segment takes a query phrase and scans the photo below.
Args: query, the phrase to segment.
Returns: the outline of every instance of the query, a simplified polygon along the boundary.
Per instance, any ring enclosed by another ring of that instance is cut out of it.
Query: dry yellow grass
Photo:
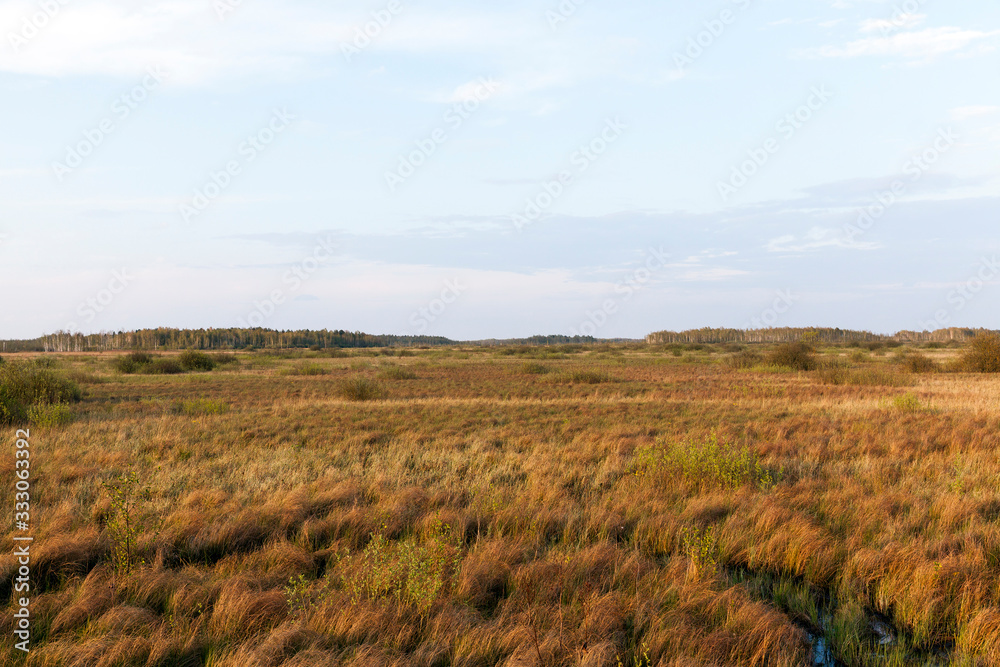
[[[481,349],[420,351],[410,358],[308,356],[324,373],[288,375],[302,360],[258,353],[209,374],[124,377],[113,372],[111,355],[58,356],[56,369],[82,377],[85,396],[69,425],[33,429],[35,548],[32,653],[5,652],[6,664],[47,665],[610,665],[810,665],[808,601],[793,602],[736,575],[764,575],[836,603],[829,630],[841,658],[848,663],[909,664],[941,652],[956,664],[1000,665],[1000,379],[984,375],[919,374],[898,387],[825,384],[819,374],[729,369],[709,349],[678,356],[639,346],[539,353],[546,373],[525,373],[525,359]],[[131,572],[113,571],[108,521],[114,510],[102,483],[131,470],[150,494],[135,505],[144,522]],[[892,652],[878,653],[864,620],[877,612],[891,621],[900,638]],[[6,533],[0,563],[5,603],[0,632],[11,636],[12,539]],[[380,381],[384,391],[377,400],[346,400],[343,382],[360,377]],[[711,442],[721,443],[705,460],[669,447],[691,442],[691,453]],[[203,399],[220,409],[179,411],[174,406]],[[711,472],[744,456],[754,465]],[[0,470],[12,480],[13,457],[1,456]]]

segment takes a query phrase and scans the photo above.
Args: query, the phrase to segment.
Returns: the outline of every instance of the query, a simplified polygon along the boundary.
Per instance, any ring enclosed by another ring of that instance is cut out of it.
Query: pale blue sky
[[[772,323],[777,326],[823,325],[889,331],[951,325],[996,327],[1000,297],[1000,180],[1000,9],[994,1],[742,0],[608,3],[597,0],[487,3],[380,1],[352,3],[278,0],[7,0],[0,7],[0,276],[4,284],[0,338],[31,337],[67,327],[90,331],[159,326],[225,327],[247,322],[275,328],[339,328],[380,333],[429,333],[464,339],[558,333],[638,338],[653,330]],[[859,221],[859,210],[878,205],[879,193],[888,206]]]

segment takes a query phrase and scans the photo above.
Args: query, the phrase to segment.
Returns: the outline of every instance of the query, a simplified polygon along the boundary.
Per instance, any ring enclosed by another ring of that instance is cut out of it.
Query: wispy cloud
[[[1000,31],[965,30],[957,27],[939,27],[917,31],[903,32],[885,37],[865,37],[840,46],[830,45],[798,51],[800,57],[819,58],[898,57],[906,60],[913,64],[928,62],[943,55],[959,53],[971,46],[985,46],[984,42],[991,40],[1000,35]]]

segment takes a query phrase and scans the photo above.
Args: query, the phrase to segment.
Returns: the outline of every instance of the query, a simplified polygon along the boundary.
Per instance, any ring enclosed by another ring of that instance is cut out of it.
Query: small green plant
[[[717,434],[713,432],[707,439],[700,441],[690,440],[665,447],[657,446],[639,450],[636,456],[635,475],[640,478],[655,476],[659,481],[665,478],[678,479],[701,488],[721,487],[726,488],[737,488],[741,486],[754,486],[765,491],[773,488],[783,477],[783,469],[774,470],[764,465],[758,454],[746,446],[736,446],[721,442]]]
[[[311,584],[304,575],[300,574],[290,578],[288,584],[284,590],[286,599],[290,613],[294,616],[303,616],[311,609],[316,606],[316,599]]]
[[[892,406],[897,410],[905,412],[917,412],[925,409],[918,396],[911,392],[894,397],[892,401]]]
[[[179,401],[174,403],[172,411],[177,414],[194,417],[209,415],[217,415],[224,414],[230,410],[229,405],[224,402],[208,399],[195,399],[193,400]]]
[[[689,560],[689,574],[694,578],[709,578],[715,575],[718,570],[719,551],[717,538],[713,526],[702,529],[696,526],[689,526],[682,528],[680,535],[682,552]]]
[[[110,495],[111,507],[105,526],[112,545],[111,555],[112,565],[116,574],[123,576],[129,574],[135,566],[141,567],[146,563],[137,556],[137,539],[147,527],[141,515],[141,504],[150,499],[150,490],[142,485],[137,472],[123,473],[102,485],[104,490]]]
[[[73,412],[67,404],[61,403],[47,405],[41,404],[32,406],[28,408],[28,418],[31,423],[40,427],[50,427],[61,426],[72,422],[73,418]]]
[[[385,392],[382,385],[378,382],[364,377],[356,377],[342,382],[340,386],[340,395],[347,400],[360,402],[363,401],[378,400],[384,396]]]
[[[178,362],[184,371],[206,372],[214,370],[216,363],[208,354],[192,350],[189,350],[182,353],[178,359]]]

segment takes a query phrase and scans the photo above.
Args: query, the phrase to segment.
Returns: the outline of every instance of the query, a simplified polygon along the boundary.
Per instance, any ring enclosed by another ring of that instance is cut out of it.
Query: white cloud
[[[925,62],[946,54],[958,52],[971,46],[981,46],[982,42],[1000,35],[1000,31],[985,32],[976,30],[965,30],[955,27],[942,27],[901,33],[886,37],[867,37],[850,42],[844,46],[827,46],[799,51],[799,56],[818,58],[852,58],[870,56],[879,56],[900,57],[913,62]]]
[[[925,14],[901,14],[891,19],[866,19],[861,24],[860,31],[865,33],[874,32],[881,32],[885,35],[898,30],[916,27],[925,21],[927,17]]]
[[[961,121],[971,118],[981,116],[994,114],[1000,111],[1000,107],[995,106],[977,105],[970,106],[958,107],[950,110],[950,116],[952,120]]]
[[[798,253],[832,247],[862,250],[873,250],[879,248],[879,244],[872,242],[858,243],[844,237],[841,230],[818,227],[813,227],[800,239],[793,235],[785,235],[772,239],[764,246],[768,252],[783,253]]]

